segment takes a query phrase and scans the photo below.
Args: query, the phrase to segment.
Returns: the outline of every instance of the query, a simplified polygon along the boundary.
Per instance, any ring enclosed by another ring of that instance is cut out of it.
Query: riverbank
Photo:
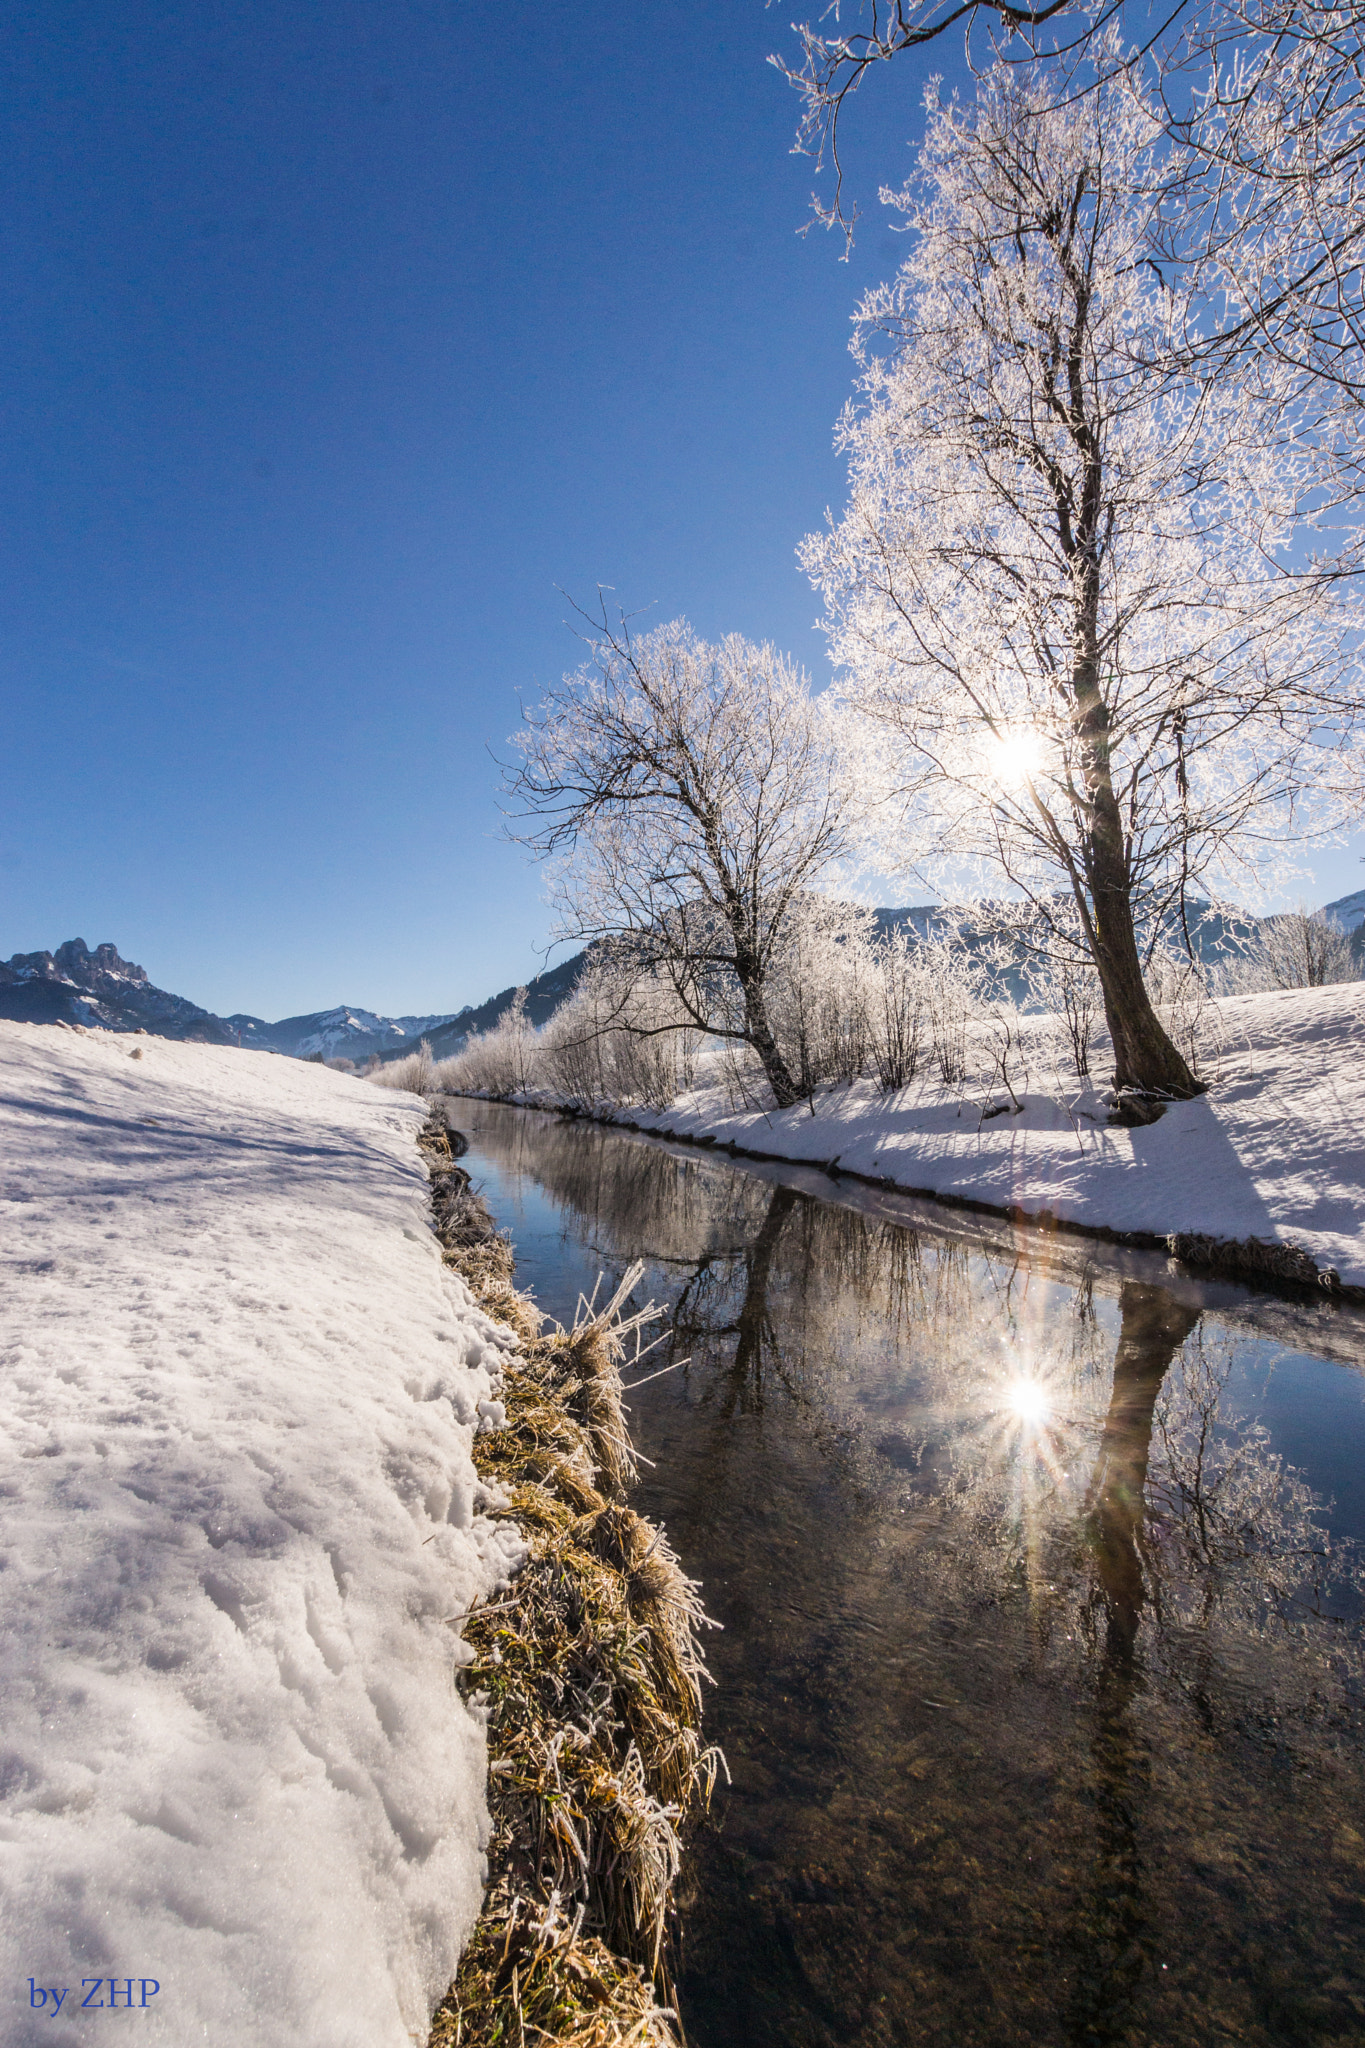
[[[504,1588],[525,1547],[475,1468],[475,1431],[504,1420],[496,1390],[515,1339],[444,1266],[430,1227],[429,1184],[417,1146],[423,1107],[310,1064],[152,1038],[0,1023],[0,1187],[5,1285],[0,1321],[0,1478],[6,1509],[0,1591],[0,1678],[5,1702],[5,1766],[0,1778],[0,1890],[7,2043],[88,2044],[103,2024],[88,2013],[134,2005],[140,2037],[159,2043],[233,2039],[258,2048],[405,2048],[422,2039],[481,1908],[487,1828],[484,1715],[455,1692],[455,1668],[474,1656],[447,1622]]]
[[[686,1820],[710,1795],[720,1755],[700,1747],[703,1609],[661,1532],[624,1503],[637,1472],[622,1402],[621,1364],[656,1311],[624,1309],[640,1268],[630,1265],[610,1301],[542,1335],[543,1316],[515,1289],[513,1253],[459,1164],[438,1107],[423,1138],[432,1176],[432,1218],[448,1264],[517,1342],[500,1381],[502,1421],[477,1439],[473,1457],[485,1486],[518,1531],[527,1558],[506,1596],[469,1614],[461,1630],[472,1659],[462,1675],[465,1692],[487,1716],[492,1830],[482,1913],[432,2027],[430,2048],[488,2048],[528,2037],[570,2048],[679,2048],[681,2029],[671,2003],[665,1941]]]
[[[1210,1006],[1209,1093],[1168,1107],[1156,1123],[1134,1127],[1113,1123],[1105,1087],[1044,1073],[1028,1042],[1029,1022],[1009,1087],[943,1087],[935,1075],[889,1095],[867,1082],[823,1090],[791,1110],[736,1107],[724,1086],[700,1086],[661,1109],[594,1104],[589,1114],[633,1129],[755,1157],[813,1165],[884,1187],[1041,1225],[1172,1252],[1194,1266],[1359,1292],[1365,1281],[1365,983],[1227,999]],[[568,1107],[539,1092],[526,1100],[543,1107]]]

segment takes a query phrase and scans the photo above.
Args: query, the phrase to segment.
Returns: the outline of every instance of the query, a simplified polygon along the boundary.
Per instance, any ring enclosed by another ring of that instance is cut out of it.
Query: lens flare
[[[1038,1424],[1046,1420],[1051,1408],[1045,1388],[1036,1380],[1021,1379],[1012,1384],[1007,1391],[1007,1403],[1011,1410],[1024,1422]]]

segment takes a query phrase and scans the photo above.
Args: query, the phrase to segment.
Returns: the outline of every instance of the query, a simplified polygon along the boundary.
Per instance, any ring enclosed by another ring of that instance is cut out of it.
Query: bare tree
[[[647,1028],[619,1019],[623,1028],[676,1030],[681,1023],[753,1047],[779,1106],[790,1106],[802,1092],[769,1019],[769,979],[805,895],[846,850],[855,824],[853,797],[839,765],[830,717],[798,669],[773,649],[732,636],[711,646],[680,620],[635,638],[624,620],[612,625],[605,611],[594,627],[592,659],[550,693],[517,737],[521,763],[507,773],[513,837],[552,861],[559,938],[615,940],[615,957],[671,989],[677,1008],[672,1018]]]
[[[975,108],[934,111],[917,182],[898,197],[915,235],[896,282],[867,296],[860,310],[862,401],[842,422],[853,485],[844,520],[805,546],[851,705],[868,725],[867,775],[886,762],[888,733],[899,738],[897,847],[907,864],[994,872],[1041,911],[1059,885],[1069,893],[1101,986],[1120,1089],[1180,1098],[1200,1087],[1157,1015],[1144,984],[1139,933],[1169,924],[1200,877],[1224,895],[1298,833],[1334,823],[1359,790],[1352,732],[1359,710],[1347,623],[1329,580],[1281,573],[1296,534],[1312,457],[1264,443],[1263,394],[1232,378],[1209,388],[1180,375],[1178,341],[1187,307],[1147,266],[1160,121],[1114,80],[1060,108],[1031,76],[1000,67],[982,82]]]

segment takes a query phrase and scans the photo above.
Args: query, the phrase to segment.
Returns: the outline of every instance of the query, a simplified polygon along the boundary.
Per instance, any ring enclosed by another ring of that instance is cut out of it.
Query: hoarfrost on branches
[[[1154,93],[1169,149],[1159,166],[1163,194],[1151,251],[1202,283],[1205,307],[1221,302],[1213,328],[1200,322],[1185,334],[1192,353],[1214,371],[1261,355],[1293,368],[1329,395],[1328,413],[1317,421],[1320,444],[1358,484],[1358,409],[1365,392],[1365,96],[1361,92],[1365,15],[1357,0],[1184,0],[1128,44],[1115,28],[1116,10],[1077,0],[1046,0],[1036,6],[965,0],[867,0],[867,5],[834,2],[819,24],[795,23],[801,53],[797,64],[771,59],[803,100],[796,148],[835,171],[832,200],[813,199],[814,217],[851,235],[857,209],[844,210],[839,145],[840,116],[869,71],[960,27],[971,48],[979,14],[996,54],[1031,72],[1035,88],[1058,103],[1085,89],[1076,67],[1093,60],[1100,75]]]
[[[508,779],[518,838],[551,862],[558,938],[611,941],[615,962],[672,999],[656,1022],[621,1011],[615,1025],[647,1034],[697,1030],[753,1048],[779,1106],[799,1100],[803,1090],[769,1017],[769,987],[775,961],[792,940],[794,918],[816,881],[850,850],[859,814],[855,792],[843,770],[827,705],[812,695],[802,673],[770,646],[756,646],[735,635],[708,645],[680,620],[635,638],[624,620],[613,626],[604,613],[594,630],[592,659],[551,692],[516,739],[523,759]]]
[[[1124,82],[1106,81],[1070,105],[1054,106],[1033,80],[999,66],[981,84],[975,108],[933,107],[917,180],[892,198],[913,230],[911,254],[892,283],[867,295],[859,311],[860,398],[840,423],[852,475],[848,511],[802,553],[827,602],[827,626],[869,781],[880,775],[896,821],[885,843],[893,858],[920,871],[994,873],[1038,907],[1066,892],[1100,980],[1120,1088],[1183,1096],[1199,1086],[1156,1015],[1143,982],[1137,932],[1177,918],[1193,883],[1216,892],[1264,881],[1290,838],[1339,826],[1359,798],[1355,617],[1332,579],[1289,571],[1316,479],[1312,459],[1268,433],[1267,380],[1202,382],[1183,374],[1179,338],[1192,314],[1147,261],[1160,187],[1161,123]]]

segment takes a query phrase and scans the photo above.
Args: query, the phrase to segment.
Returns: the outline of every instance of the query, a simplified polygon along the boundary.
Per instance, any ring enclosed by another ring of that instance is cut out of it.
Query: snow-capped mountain
[[[339,1056],[361,1061],[372,1055],[408,1050],[451,1021],[451,1013],[388,1018],[358,1007],[343,1005],[328,1010],[289,1018],[272,1023],[239,1012],[223,1020],[240,1043],[305,1059],[318,1056],[328,1059]]]
[[[111,942],[90,950],[82,939],[72,939],[53,952],[18,954],[0,965],[0,1017],[35,1023],[65,1023],[126,1033],[141,1030],[166,1038],[223,1045],[238,1044],[301,1058],[345,1056],[360,1063],[374,1053],[401,1051],[450,1021],[450,1013],[392,1018],[347,1005],[273,1023],[241,1013],[223,1019],[182,997],[154,986],[141,966],[125,960]]]
[[[24,1022],[78,1024],[121,1032],[145,1031],[166,1038],[214,1044],[234,1043],[234,1035],[223,1021],[187,999],[155,987],[141,966],[123,959],[115,945],[103,942],[92,951],[78,938],[66,942],[55,951],[13,955],[8,962],[0,962],[0,1016]]]

